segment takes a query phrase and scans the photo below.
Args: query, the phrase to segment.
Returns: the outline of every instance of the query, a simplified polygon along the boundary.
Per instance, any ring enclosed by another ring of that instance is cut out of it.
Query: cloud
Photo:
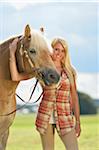
[[[12,6],[17,10],[21,10],[30,5],[34,5],[38,3],[43,3],[52,2],[56,2],[54,1],[59,2],[55,0],[56,1],[50,0],[2,0],[4,1],[1,0],[1,2],[6,3],[8,3]]]
[[[26,6],[27,8],[28,3],[23,2],[25,3],[15,2],[13,3],[12,1],[11,5],[17,10],[21,10],[25,8]]]
[[[20,1],[21,0],[16,0],[10,1],[12,0],[6,0],[7,3],[9,3],[9,5],[13,6],[17,11],[18,9],[18,11],[23,9],[28,6],[31,5],[32,2],[32,5],[36,3],[31,0],[27,1],[22,0]]]
[[[31,0],[26,1],[28,0],[4,0],[3,3],[6,4],[7,3],[13,7],[18,11],[19,11],[30,5],[34,5],[39,1],[37,0],[38,1],[33,0],[35,1]]]
[[[61,3],[60,0],[1,0],[0,2],[7,3],[8,3],[13,6],[16,10],[21,10],[28,6],[29,5],[34,5],[38,3],[59,3],[60,4],[65,3],[69,4],[70,2],[72,5],[73,1],[75,3],[79,3],[77,2],[84,4],[81,2],[86,2],[84,3],[88,2],[91,3],[89,2],[93,2],[93,0],[88,0],[90,1],[84,0],[75,0],[77,1],[73,0],[61,0]],[[73,14],[79,15],[79,14],[76,9],[72,9],[71,11],[71,15],[73,11]]]
[[[77,84],[77,85],[79,91],[84,92],[88,94],[93,98],[98,98],[99,100],[99,73],[91,73],[93,74],[87,73],[78,73]]]

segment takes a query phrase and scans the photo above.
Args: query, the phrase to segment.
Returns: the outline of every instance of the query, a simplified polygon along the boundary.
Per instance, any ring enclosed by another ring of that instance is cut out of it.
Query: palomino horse
[[[32,32],[28,24],[25,28],[25,31],[23,36],[18,36],[19,40],[18,42],[16,54],[16,58],[18,70],[20,72],[24,72],[28,73],[30,78],[34,76],[44,83],[44,84],[49,86],[54,84],[58,83],[59,79],[59,74],[58,74],[51,58],[49,54],[50,48],[46,39],[43,34],[34,30]],[[16,110],[16,106],[15,93],[17,86],[19,83],[19,81],[11,81],[11,79],[9,67],[9,44],[16,38],[12,38],[8,40],[0,45],[0,150],[5,150],[8,137],[9,133],[9,128],[13,122],[15,116],[15,112],[10,114],[11,115],[5,115]]]

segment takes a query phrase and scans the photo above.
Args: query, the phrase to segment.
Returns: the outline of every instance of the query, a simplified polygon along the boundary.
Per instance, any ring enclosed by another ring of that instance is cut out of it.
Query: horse
[[[18,85],[20,81],[12,81],[11,78],[10,70],[9,65],[9,56],[10,58],[9,51],[9,44],[16,38],[18,38],[18,41],[16,53],[16,62],[18,70],[21,74],[23,72],[28,73],[29,77],[30,78],[35,77],[41,82],[42,86],[45,86],[46,85],[50,87],[50,86],[55,85],[57,84],[60,78],[60,77],[50,56],[50,53],[51,47],[44,35],[43,33],[42,35],[42,28],[40,31],[32,30],[31,29],[29,25],[26,25],[24,31],[24,33],[25,34],[16,36],[5,41],[1,44],[0,45],[0,150],[4,150],[6,149],[7,141],[9,134],[9,129],[13,122],[15,117],[16,111],[16,103],[15,92]],[[12,112],[14,113],[9,113]]]

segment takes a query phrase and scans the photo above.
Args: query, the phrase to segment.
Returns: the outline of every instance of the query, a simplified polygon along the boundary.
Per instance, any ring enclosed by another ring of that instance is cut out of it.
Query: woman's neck
[[[61,62],[55,61],[54,62],[54,63],[60,75],[62,72],[63,68]]]
[[[59,61],[54,61],[54,63],[56,67],[60,67],[61,69],[62,66],[60,61],[58,62]]]

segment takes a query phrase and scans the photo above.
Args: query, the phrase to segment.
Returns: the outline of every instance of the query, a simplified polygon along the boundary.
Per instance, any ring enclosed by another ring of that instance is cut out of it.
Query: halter
[[[19,52],[22,57],[22,59],[24,55],[28,61],[29,65],[33,68],[34,68],[33,62],[31,60],[28,54],[27,49],[24,49],[24,46],[22,37],[20,38],[19,38],[21,46],[20,44],[20,47]],[[23,59],[22,62],[24,61]],[[24,62],[23,65],[24,66]],[[24,68],[25,68],[26,67],[24,67]]]
[[[38,73],[40,68],[38,68],[34,67],[34,64],[28,54],[28,49],[24,49],[24,46],[22,37],[23,36],[19,37],[20,43],[21,44],[20,47],[19,52],[21,56],[22,60],[22,64],[23,62],[22,67],[23,65],[25,70],[24,59],[23,57],[25,57],[27,60],[29,64],[32,69],[33,72],[37,72]]]
[[[28,62],[31,67],[33,72],[35,72],[39,73],[39,74],[40,76],[40,72],[39,72],[40,68],[33,67],[35,66],[28,54],[28,49],[25,48],[24,50],[24,46],[22,37],[19,37],[20,43],[21,44],[20,47],[19,52],[22,57],[22,62],[25,70],[24,60],[23,55],[27,60]]]
[[[28,54],[27,49],[24,50],[24,46],[22,42],[22,38],[20,38],[21,42],[20,40],[21,45],[19,51],[22,57],[24,54],[26,58],[27,58],[28,62],[33,69],[33,71],[34,71],[38,72],[39,70],[39,68],[34,68],[33,62],[31,60]],[[7,115],[11,114],[18,110],[22,108],[27,104],[28,104],[31,99],[36,88],[39,81],[40,80],[36,79],[36,83],[35,84],[32,92],[28,101],[26,103],[25,100],[23,100],[16,92],[15,94],[19,99],[25,103],[22,107],[18,108],[15,110],[5,115]],[[43,92],[42,92],[39,97],[35,102],[32,103],[34,103],[38,102],[38,101],[41,97],[43,94]]]
[[[24,46],[21,41],[21,45],[19,51],[21,56],[23,57],[25,54],[26,59],[27,57],[28,62],[32,68],[34,67],[33,63],[30,58],[28,54],[27,50],[24,50],[23,48]]]

